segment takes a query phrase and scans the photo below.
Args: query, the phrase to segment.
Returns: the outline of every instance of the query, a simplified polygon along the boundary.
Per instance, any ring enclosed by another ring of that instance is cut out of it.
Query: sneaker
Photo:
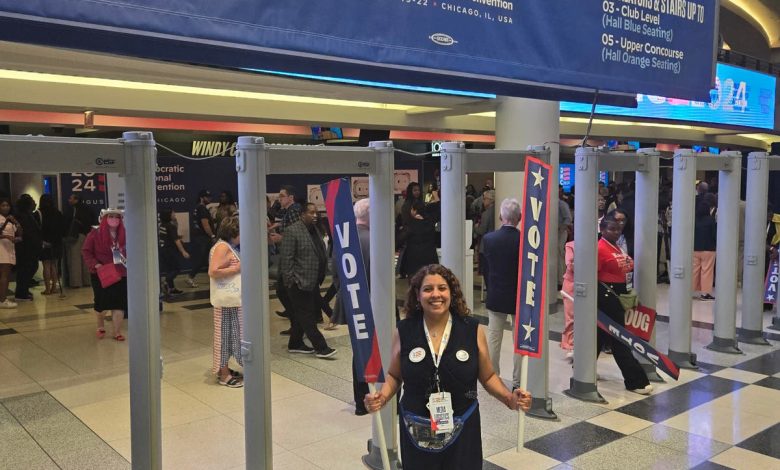
[[[33,299],[33,294],[31,293],[26,296],[15,296],[15,300],[18,301],[32,301]]]
[[[196,288],[200,286],[196,282],[193,278],[189,278],[189,277],[185,280],[185,284],[190,287],[192,288]]]
[[[301,345],[296,347],[288,347],[287,351],[289,352],[287,353],[309,354],[313,354],[314,353],[314,349],[304,344]]]
[[[179,295],[184,293],[183,291],[176,288],[172,288],[174,289],[169,289],[168,292],[169,295]]]
[[[574,354],[573,351],[568,351],[565,355],[565,359],[570,362],[573,362],[574,358]]]
[[[701,300],[708,301],[715,300],[715,297],[709,294],[705,293],[706,294],[702,294],[700,297]]]
[[[642,388],[636,389],[631,389],[630,391],[643,395],[650,395],[653,390],[653,389],[652,385],[648,384],[648,385]]]
[[[1,302],[0,303],[0,309],[10,309],[15,308],[19,305],[18,304],[7,299],[5,301]]]
[[[337,351],[336,349],[328,347],[326,347],[326,348],[322,350],[315,353],[316,357],[321,358],[329,358],[335,355]]]

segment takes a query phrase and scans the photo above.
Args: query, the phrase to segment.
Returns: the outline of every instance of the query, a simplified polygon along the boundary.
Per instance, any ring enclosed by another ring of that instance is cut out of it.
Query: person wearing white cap
[[[89,268],[94,296],[94,308],[97,314],[97,338],[101,339],[105,336],[104,319],[104,312],[110,311],[112,315],[113,337],[116,341],[125,341],[122,331],[123,322],[127,308],[126,232],[123,223],[123,211],[116,209],[106,209],[101,211],[99,226],[91,231],[85,240],[82,252],[85,265]]]

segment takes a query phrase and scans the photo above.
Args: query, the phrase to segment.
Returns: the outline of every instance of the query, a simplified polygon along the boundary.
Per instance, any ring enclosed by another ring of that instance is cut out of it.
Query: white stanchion
[[[520,453],[524,448],[525,422],[526,414],[522,409],[518,409],[518,438],[516,452]],[[521,368],[520,389],[527,390],[528,374],[528,368],[529,356],[523,355],[521,359]]]
[[[381,413],[377,412],[372,414],[376,422],[376,426],[380,447],[380,453],[384,470],[391,470],[389,458],[387,450],[386,440],[383,426]],[[376,392],[375,384],[369,382],[368,386],[370,392],[373,396]]]

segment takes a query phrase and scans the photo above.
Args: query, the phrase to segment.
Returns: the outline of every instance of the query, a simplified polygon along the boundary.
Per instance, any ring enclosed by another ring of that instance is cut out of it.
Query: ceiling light
[[[130,90],[175,93],[228,98],[233,98],[308,104],[319,104],[323,105],[404,111],[414,108],[415,106],[395,104],[358,101],[353,101],[301,96],[264,93],[225,89],[210,88],[142,82],[92,77],[85,77],[46,73],[29,72],[0,69],[0,79],[45,83],[50,83],[94,87],[103,87]]]
[[[385,82],[381,82],[335,77],[269,70],[248,68],[243,68],[242,70],[267,74],[296,78],[300,78],[344,84],[374,87],[408,91],[450,95],[491,99],[495,99],[497,95],[493,94],[431,87],[404,85]]]

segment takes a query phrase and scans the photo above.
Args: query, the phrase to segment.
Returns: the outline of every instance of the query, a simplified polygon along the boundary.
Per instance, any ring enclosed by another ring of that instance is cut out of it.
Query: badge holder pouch
[[[462,416],[453,416],[453,422],[454,428],[452,432],[442,433],[438,433],[432,429],[431,419],[420,416],[406,411],[401,407],[401,413],[404,423],[404,428],[414,446],[420,450],[433,453],[442,452],[455,442],[459,436],[466,422],[477,408],[478,403],[476,399]]]

